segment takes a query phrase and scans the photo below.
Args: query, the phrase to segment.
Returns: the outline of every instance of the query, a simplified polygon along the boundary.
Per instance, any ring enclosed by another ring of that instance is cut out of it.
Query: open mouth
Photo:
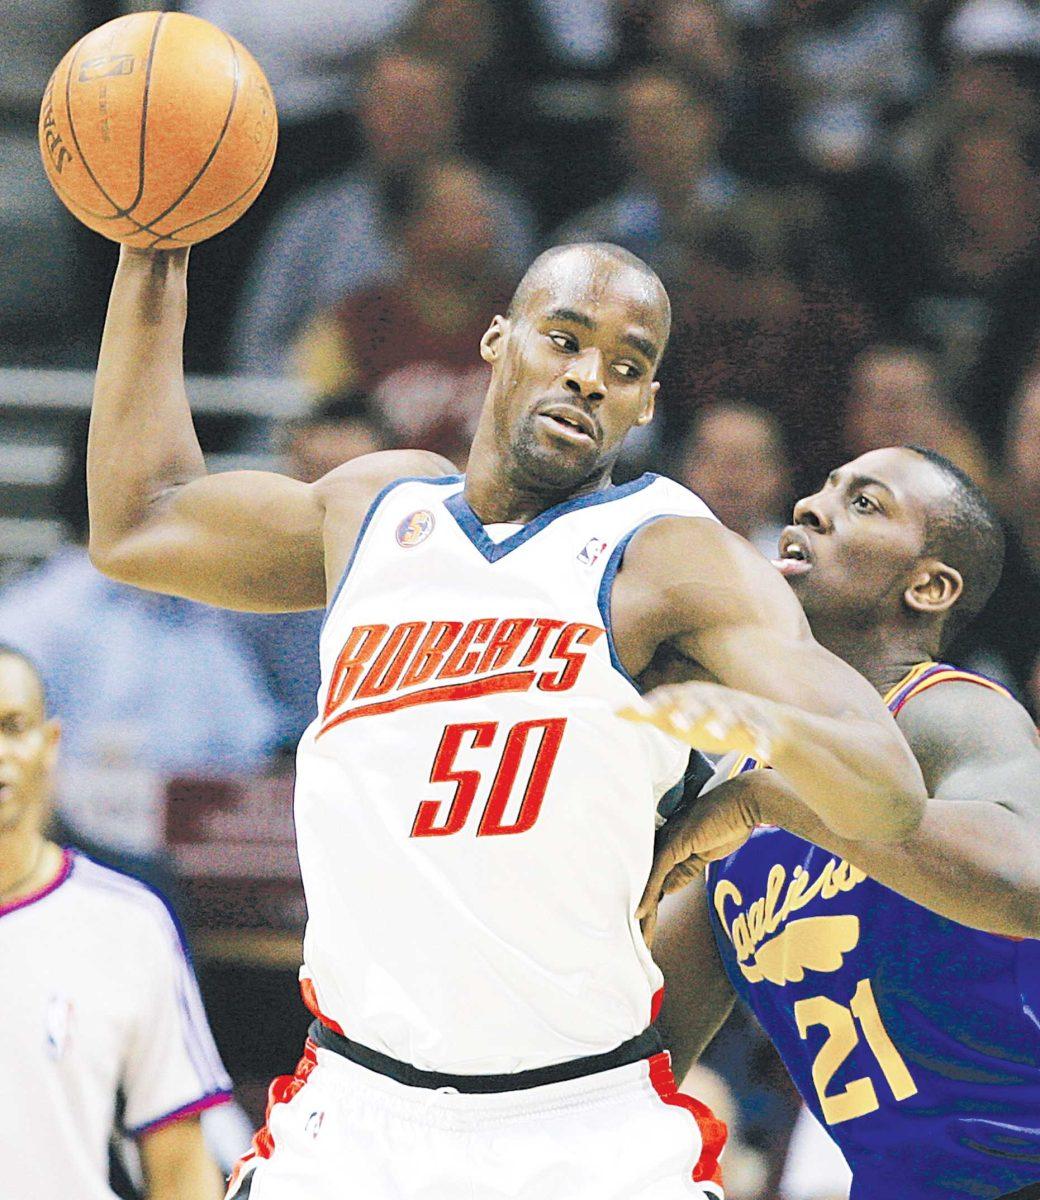
[[[804,574],[813,568],[812,557],[803,531],[797,528],[789,528],[781,535],[778,558],[773,560],[773,564],[786,578]]]
[[[539,412],[539,419],[556,435],[573,442],[594,442],[596,433],[595,426],[591,418],[578,408],[566,405],[555,405]]]

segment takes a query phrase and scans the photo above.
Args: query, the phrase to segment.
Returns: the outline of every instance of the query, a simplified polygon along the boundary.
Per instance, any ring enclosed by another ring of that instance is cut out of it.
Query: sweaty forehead
[[[888,487],[896,497],[911,507],[920,507],[926,510],[948,498],[950,487],[949,481],[934,465],[921,455],[904,447],[889,447],[868,452],[840,467],[842,479],[865,477],[877,480]]]
[[[11,654],[0,654],[0,711],[9,712],[15,711],[27,713],[33,717],[41,717],[44,712],[44,699],[43,690],[39,680],[32,669],[18,656]]]
[[[663,335],[667,328],[667,301],[659,285],[653,277],[631,265],[617,259],[575,251],[558,255],[541,265],[534,279],[529,280],[529,290],[525,307],[530,316],[554,308],[566,308],[595,314],[614,308],[629,321],[637,322]]]

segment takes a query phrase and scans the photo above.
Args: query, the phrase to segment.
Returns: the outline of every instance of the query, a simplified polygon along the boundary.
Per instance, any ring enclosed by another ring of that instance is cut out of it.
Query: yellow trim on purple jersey
[[[885,694],[883,699],[893,716],[897,715],[908,700],[937,684],[949,681],[961,681],[974,683],[1013,698],[1009,690],[997,681],[975,672],[932,660],[926,660],[915,665],[891,688]],[[749,756],[740,756],[727,774],[727,779],[731,779],[742,773],[769,766]]]
[[[928,660],[914,666],[898,683],[885,694],[884,699],[893,716],[897,715],[908,700],[935,685],[949,681],[963,681],[977,684],[1012,698],[1008,689],[997,681],[981,674],[944,663]]]

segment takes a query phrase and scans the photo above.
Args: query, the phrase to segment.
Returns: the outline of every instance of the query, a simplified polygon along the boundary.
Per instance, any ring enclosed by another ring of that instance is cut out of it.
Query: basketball
[[[69,50],[52,74],[42,100],[38,138],[46,174],[60,199],[79,221],[110,239],[136,247],[170,248],[197,243],[225,229],[243,214],[258,195],[271,171],[277,140],[277,116],[272,93],[260,66],[240,43],[209,22],[181,13],[145,12],[118,17],[87,34]]]

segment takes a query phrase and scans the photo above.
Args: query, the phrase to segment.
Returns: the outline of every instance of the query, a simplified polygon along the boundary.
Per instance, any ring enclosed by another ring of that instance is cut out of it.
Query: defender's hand
[[[618,711],[618,715],[632,721],[650,724],[696,749],[716,754],[734,751],[768,762],[775,751],[781,732],[777,706],[762,698],[712,683],[688,683],[659,687]]]
[[[739,779],[723,785],[696,802],[690,809],[665,824],[658,837],[653,866],[636,913],[648,946],[652,946],[659,904],[662,897],[680,889],[702,873],[707,863],[727,857],[741,846],[760,822],[753,791]]]

